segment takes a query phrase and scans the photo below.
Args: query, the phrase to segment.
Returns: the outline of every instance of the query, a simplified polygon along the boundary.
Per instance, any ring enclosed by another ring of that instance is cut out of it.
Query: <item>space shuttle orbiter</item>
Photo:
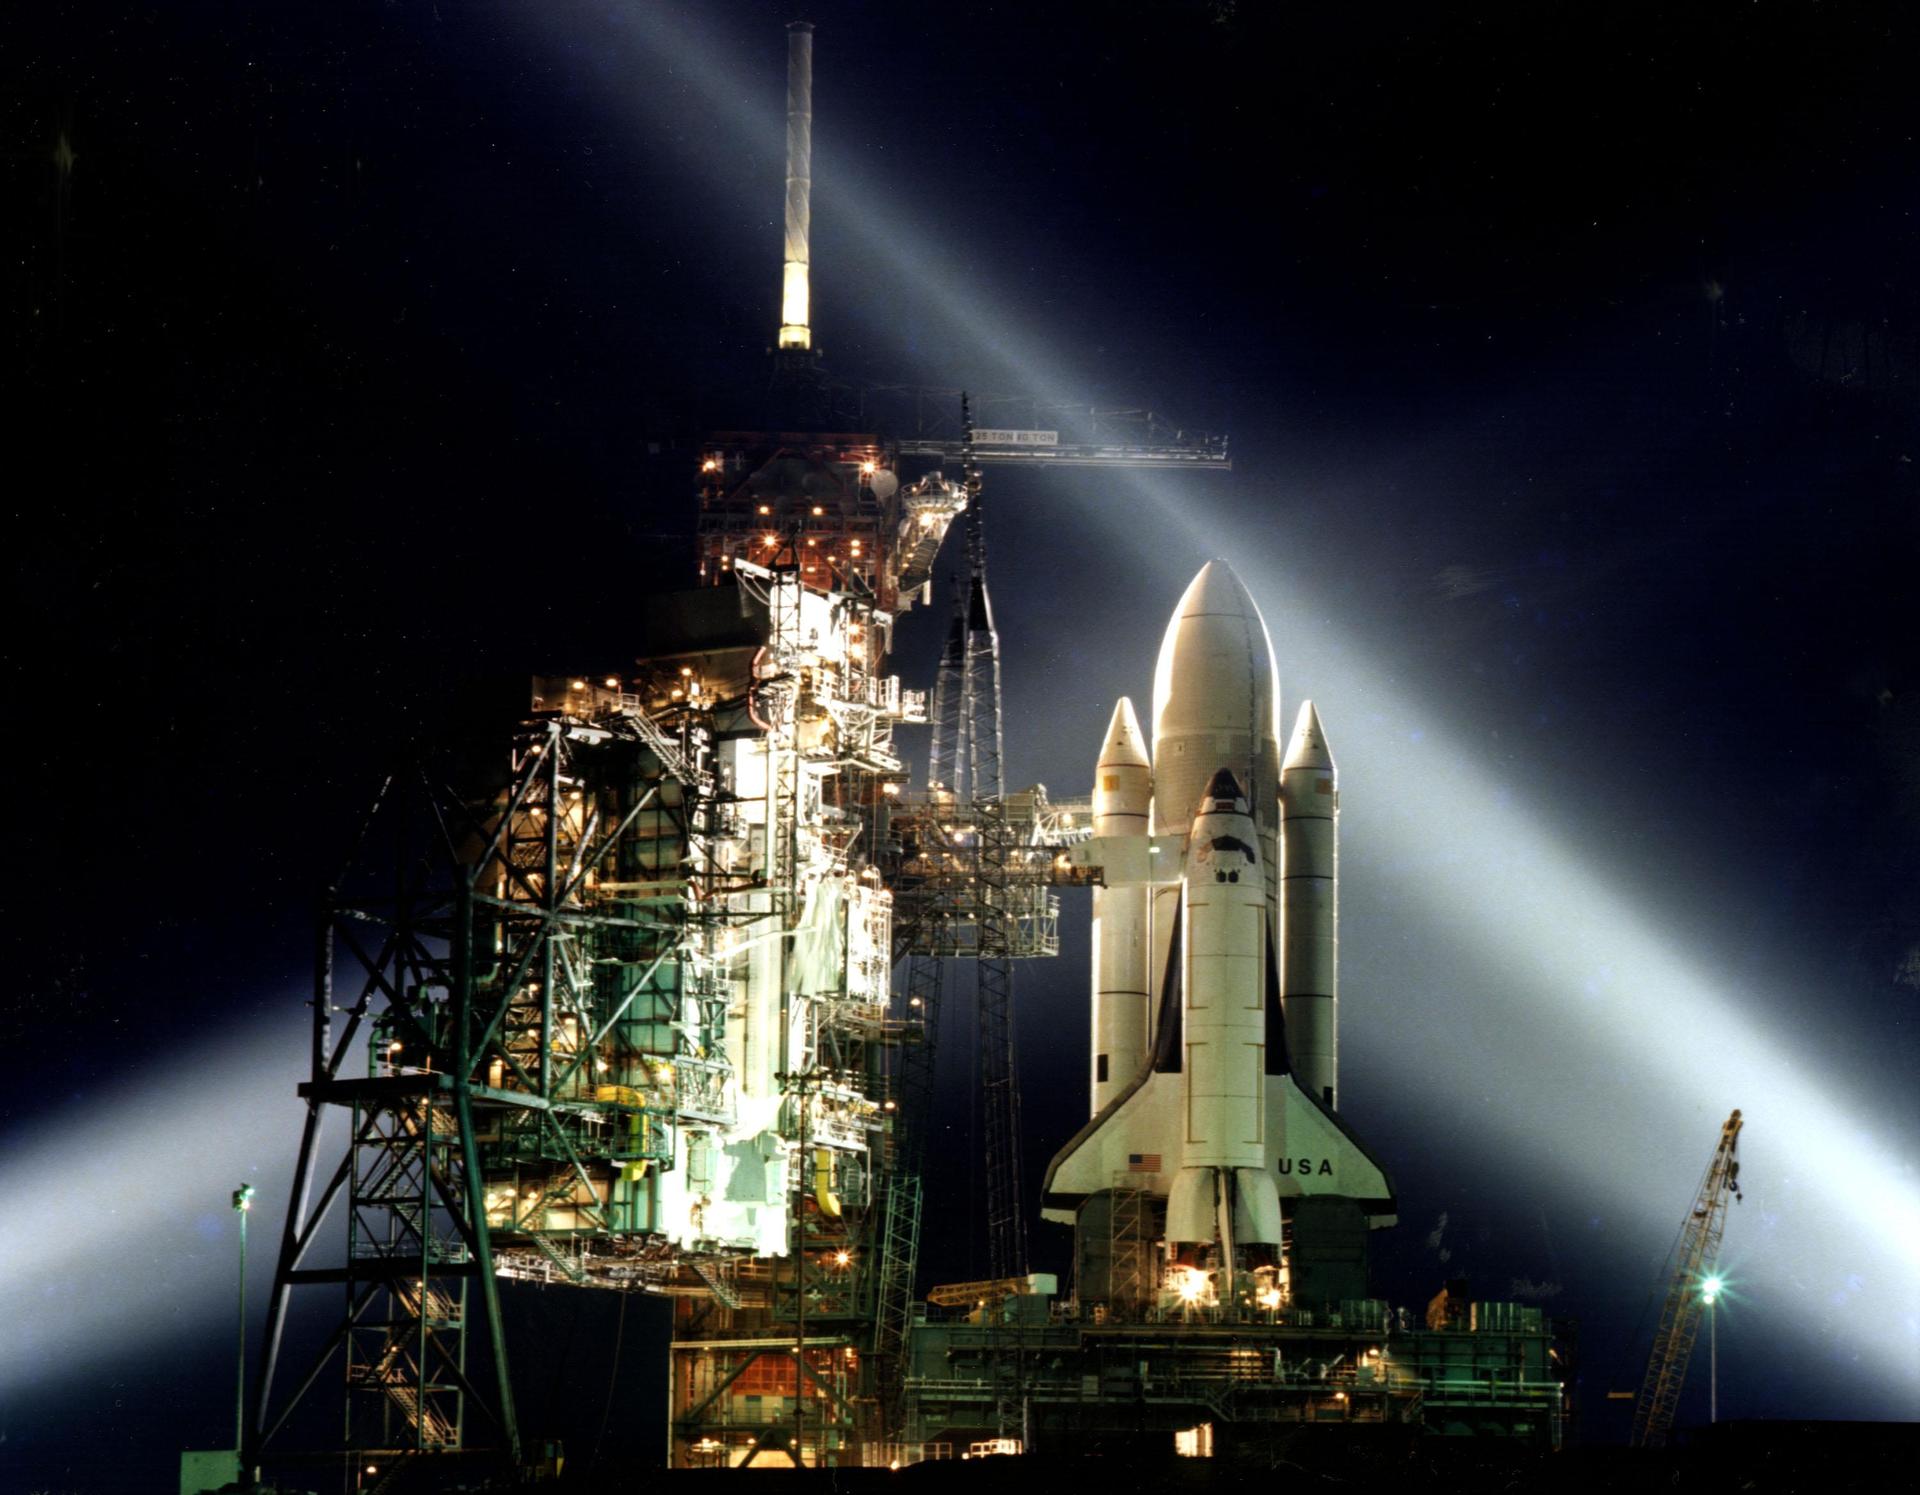
[[[1043,1189],[1046,1218],[1071,1222],[1084,1201],[1118,1186],[1140,1188],[1165,1201],[1165,1240],[1175,1259],[1196,1266],[1210,1254],[1228,1284],[1237,1270],[1279,1265],[1284,1223],[1308,1196],[1341,1201],[1355,1221],[1390,1225],[1395,1207],[1387,1176],[1335,1110],[1338,1056],[1336,990],[1337,787],[1334,763],[1312,702],[1303,702],[1284,756],[1279,750],[1277,674],[1265,625],[1248,592],[1224,561],[1214,560],[1190,583],[1167,629],[1156,668],[1151,756],[1128,699],[1119,701],[1096,763],[1092,838],[1072,850],[1075,863],[1101,869],[1093,895],[1091,1119],[1051,1162]]]

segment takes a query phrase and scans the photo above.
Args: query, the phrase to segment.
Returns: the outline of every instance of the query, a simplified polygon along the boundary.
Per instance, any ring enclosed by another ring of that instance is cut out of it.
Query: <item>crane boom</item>
[[[1743,1124],[1741,1111],[1735,1108],[1723,1127],[1714,1153],[1682,1229],[1679,1253],[1635,1409],[1631,1440],[1633,1447],[1663,1447],[1671,1429],[1704,1309],[1702,1287],[1717,1260],[1724,1230],[1728,1197],[1739,1199],[1737,1144]]]

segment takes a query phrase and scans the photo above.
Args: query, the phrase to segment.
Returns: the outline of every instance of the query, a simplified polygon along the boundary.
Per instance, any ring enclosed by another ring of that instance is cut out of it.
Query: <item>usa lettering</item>
[[[1282,1157],[1277,1160],[1277,1170],[1282,1175],[1317,1176],[1333,1176],[1334,1171],[1330,1160],[1323,1159],[1316,1162],[1308,1157],[1292,1158]]]

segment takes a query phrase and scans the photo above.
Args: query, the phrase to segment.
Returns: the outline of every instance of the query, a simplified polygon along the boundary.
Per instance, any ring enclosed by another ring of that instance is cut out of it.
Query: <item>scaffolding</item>
[[[1264,1324],[1214,1322],[1206,1316],[1153,1313],[1118,1322],[1092,1305],[1028,1300],[1038,1309],[1021,1323],[995,1321],[977,1312],[930,1319],[915,1328],[908,1374],[902,1442],[910,1446],[968,1443],[989,1436],[996,1422],[1010,1343],[1020,1347],[1024,1440],[1056,1457],[1140,1449],[1143,1438],[1157,1435],[1164,1450],[1177,1433],[1210,1422],[1243,1459],[1267,1441],[1275,1454],[1298,1428],[1401,1425],[1442,1436],[1511,1438],[1545,1450],[1561,1446],[1568,1402],[1551,1324],[1537,1309],[1515,1304],[1479,1304],[1459,1327],[1424,1331],[1377,1299],[1345,1303],[1336,1311],[1277,1311]]]
[[[737,557],[727,566],[741,592],[764,606],[768,623],[751,665],[748,717],[753,730],[721,744],[723,775],[752,809],[748,853],[753,885],[736,895],[758,918],[743,940],[738,976],[746,993],[777,993],[784,1004],[768,1072],[777,1080],[780,1136],[790,1139],[785,1239],[739,1263],[732,1301],[707,1293],[677,1303],[672,1350],[673,1459],[677,1466],[845,1462],[879,1432],[878,1367],[897,1360],[904,1333],[901,1281],[911,1282],[918,1182],[896,1168],[897,1051],[915,1035],[890,1010],[895,906],[874,857],[887,840],[892,798],[905,774],[891,742],[895,724],[924,720],[924,700],[878,673],[891,621],[863,596],[821,592],[807,582],[804,565],[777,571]],[[822,916],[836,902],[846,915]]]
[[[1157,1234],[1154,1201],[1136,1174],[1115,1174],[1109,1197],[1108,1282],[1105,1306],[1110,1316],[1125,1319],[1139,1317],[1155,1299],[1157,1286],[1153,1249]]]
[[[901,954],[931,960],[977,959],[989,940],[1010,959],[1048,958],[1059,953],[1059,888],[1092,885],[1097,869],[1067,865],[1066,849],[1090,836],[1090,804],[1084,799],[1052,802],[1044,786],[1033,786],[986,804],[961,799],[945,789],[899,793],[890,812],[885,864],[894,893]],[[910,996],[918,993],[920,978],[909,975]]]
[[[646,663],[629,676],[536,679],[532,713],[515,732],[503,783],[476,798],[419,773],[389,787],[322,921],[305,1132],[274,1287],[269,1345],[255,1399],[252,1453],[282,1452],[289,1420],[339,1360],[349,1403],[340,1456],[486,1453],[522,1462],[498,1297],[501,1278],[664,1293],[698,1306],[678,1326],[697,1340],[710,1314],[749,1319],[785,1343],[795,1322],[831,1326],[839,1358],[805,1381],[834,1388],[858,1367],[879,1311],[875,1265],[918,1217],[878,1160],[891,1124],[893,900],[867,859],[886,834],[883,786],[902,777],[891,731],[923,714],[921,700],[879,672],[888,624],[866,603],[745,562],[739,572],[750,642]],[[339,1325],[300,1374],[283,1379],[279,1352],[294,1298],[347,1288]],[[466,1371],[469,1323],[487,1334],[491,1375],[484,1394]],[[326,1223],[345,1203],[345,1260],[315,1266]],[[323,1155],[326,1113],[346,1114],[349,1142],[330,1170]],[[835,1410],[822,1426],[821,1447],[851,1442]]]
[[[707,585],[727,584],[737,564],[792,572],[807,586],[863,598],[876,606],[884,628],[927,587],[943,537],[967,503],[963,489],[934,471],[904,483],[896,447],[871,434],[826,435],[794,433],[720,432],[706,440],[699,461],[698,574]]]

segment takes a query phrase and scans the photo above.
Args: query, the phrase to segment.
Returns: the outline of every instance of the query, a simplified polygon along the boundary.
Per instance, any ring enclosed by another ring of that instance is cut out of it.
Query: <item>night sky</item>
[[[1268,617],[1289,720],[1310,692],[1342,769],[1342,1111],[1394,1174],[1403,1223],[1375,1253],[1382,1295],[1421,1304],[1450,1276],[1579,1320],[1584,1431],[1610,1437],[1603,1392],[1636,1385],[1664,1257],[1727,1111],[1744,1107],[1747,1200],[1729,1222],[1720,1401],[1728,1417],[1920,1417],[1920,1020],[1920,514],[1920,158],[1914,24],[1872,5],[1296,6],[1169,0],[1003,7],[816,4],[815,332],[836,375],[1138,406],[1232,437],[1231,476],[990,472],[986,498],[1006,673],[1009,780],[1081,794],[1117,694],[1147,709],[1157,639],[1185,582],[1209,555],[1230,557]],[[0,1037],[0,1488],[168,1489],[177,1447],[219,1445],[231,1428],[232,1184],[257,1180],[256,1312],[294,1143],[312,902],[385,768],[412,744],[503,733],[534,671],[616,668],[636,650],[645,595],[691,582],[693,498],[682,456],[652,446],[755,417],[779,280],[785,4],[422,0],[271,7],[70,5],[1,21],[5,264],[7,857]],[[636,1303],[608,1403],[616,1304],[524,1289],[509,1294],[539,1380],[528,1421],[621,1453],[659,1449],[663,1312]],[[1030,1172],[1084,1119],[1086,900],[1073,896],[1063,957],[1019,975]],[[938,1208],[934,1277],[967,1271],[966,1078],[956,1027],[946,1079],[953,1176]],[[894,659],[909,686],[930,683],[942,618],[914,615]],[[1034,1223],[1037,1265],[1065,1269],[1069,1232]]]

